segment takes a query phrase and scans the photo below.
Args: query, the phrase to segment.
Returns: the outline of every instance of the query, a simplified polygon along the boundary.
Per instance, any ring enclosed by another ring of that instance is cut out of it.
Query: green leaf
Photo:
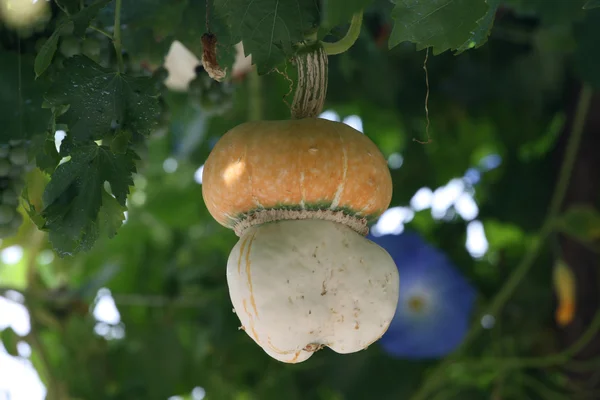
[[[92,20],[96,17],[99,11],[113,0],[96,0],[91,4],[72,17],[71,19],[74,25],[73,35],[83,37]]]
[[[47,102],[54,107],[70,104],[70,108],[60,117],[60,122],[66,123],[69,127],[69,134],[74,141],[98,140],[108,133],[118,128],[129,129],[134,133],[148,135],[156,123],[160,110],[157,99],[158,93],[153,80],[149,78],[130,77],[104,68],[85,56],[75,56],[65,61],[63,70],[46,95]]]
[[[110,144],[110,149],[115,153],[124,154],[127,150],[132,137],[131,132],[126,130],[121,130],[115,135]]]
[[[342,24],[348,23],[351,19],[353,14],[365,8],[372,3],[372,0],[324,0],[321,15],[321,26],[325,27],[329,29]]]
[[[600,10],[596,9],[588,12],[584,21],[575,28],[575,37],[577,45],[575,53],[575,69],[578,74],[583,80],[591,85],[596,89],[600,88],[600,74],[597,72],[600,71],[600,54],[597,43],[600,36]]]
[[[42,95],[46,88],[46,83],[41,80],[36,80],[34,73],[34,60],[33,56],[0,50],[0,74],[2,81],[0,88],[0,125],[2,129],[0,136],[0,142],[5,143],[9,140],[16,139],[30,138],[37,134],[45,132],[49,124],[51,116],[50,110],[42,109]]]
[[[102,206],[99,213],[98,220],[100,233],[112,239],[116,234],[118,230],[122,225],[125,219],[125,214],[127,208],[119,203],[116,198],[112,196],[104,190],[102,192]]]
[[[43,45],[39,51],[35,59],[34,67],[36,78],[42,75],[45,71],[50,65],[57,49],[59,39],[60,35],[57,29],[47,40]]]
[[[295,44],[302,42],[309,33],[314,32],[319,20],[317,2],[310,0],[282,1],[277,0],[215,0],[214,5],[218,14],[224,16],[232,30],[232,44],[242,41],[246,55],[251,54],[253,63],[257,66],[258,74],[265,74],[284,61],[286,57],[293,55]]]
[[[4,346],[8,354],[12,356],[18,356],[18,352],[17,345],[20,339],[18,335],[14,331],[11,327],[7,327],[7,328],[0,332],[0,341]]]
[[[587,3],[584,4],[583,8],[584,10],[588,10],[600,7],[600,0],[588,0]]]
[[[70,160],[58,166],[46,188],[42,197],[44,208],[41,214],[46,220],[45,229],[49,230],[49,238],[55,250],[61,255],[73,254],[83,250],[89,250],[99,236],[100,231],[112,237],[122,221],[126,198],[133,183],[132,174],[136,171],[135,162],[137,156],[131,150],[124,154],[115,154],[106,146],[98,146],[95,142],[75,147],[63,142],[61,152],[63,146],[69,150]],[[117,205],[106,197],[104,186],[105,181],[109,183]]]
[[[397,0],[392,13],[394,24],[389,41],[389,47],[392,48],[406,40],[416,44],[418,50],[433,46],[433,54],[436,55],[450,49],[458,49],[466,43],[478,29],[478,22],[485,18],[489,8],[483,0]]]
[[[591,206],[582,204],[572,206],[556,221],[556,225],[559,230],[585,243],[588,243],[600,240],[600,212]]]
[[[23,203],[23,207],[28,215],[34,223],[40,230],[44,229],[45,221],[43,217],[39,214],[34,205],[30,202],[29,189],[27,185],[23,190],[21,195],[21,199]]]
[[[494,23],[496,12],[500,4],[500,0],[487,0],[489,7],[485,15],[477,21],[477,28],[472,32],[470,37],[457,49],[457,55],[467,50],[477,48],[486,43]]]
[[[47,173],[52,173],[60,161],[61,158],[57,150],[53,134],[43,135],[35,137],[33,146],[36,151],[36,164],[39,169]]]

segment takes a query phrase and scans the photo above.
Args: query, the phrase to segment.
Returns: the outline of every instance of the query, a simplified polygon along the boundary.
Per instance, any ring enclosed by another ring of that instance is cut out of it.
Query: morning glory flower
[[[470,317],[476,297],[476,291],[455,268],[445,254],[427,243],[417,234],[404,232],[398,235],[387,235],[376,237],[369,235],[368,238],[388,251],[393,258],[398,268],[400,277],[400,291],[397,310],[388,330],[379,342],[385,352],[394,357],[410,359],[423,359],[440,358],[454,350],[462,341],[469,327]]]

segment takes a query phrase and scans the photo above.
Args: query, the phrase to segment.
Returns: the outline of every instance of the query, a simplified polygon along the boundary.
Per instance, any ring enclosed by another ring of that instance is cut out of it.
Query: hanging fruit
[[[244,330],[267,354],[280,361],[291,363],[304,361],[321,348],[328,347],[339,353],[351,353],[365,349],[385,333],[394,315],[398,299],[399,279],[394,261],[386,251],[364,237],[368,232],[368,222],[382,214],[391,203],[392,181],[386,161],[377,147],[367,136],[344,124],[315,118],[321,113],[327,88],[327,54],[319,42],[299,51],[294,59],[299,73],[297,87],[291,108],[293,119],[284,121],[257,121],[244,123],[227,132],[214,147],[204,166],[203,177],[203,197],[209,212],[221,224],[234,230],[240,239],[231,252],[227,266],[227,277],[231,300]]]

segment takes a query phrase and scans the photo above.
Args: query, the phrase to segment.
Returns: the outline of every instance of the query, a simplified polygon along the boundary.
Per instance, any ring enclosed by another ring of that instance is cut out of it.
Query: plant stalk
[[[89,26],[89,28],[109,38],[111,41],[114,40],[112,35],[105,31],[97,27],[93,26]]]
[[[70,16],[70,14],[66,8],[61,5],[58,1],[55,1],[55,3],[60,10],[64,12],[67,16]]]
[[[114,29],[113,42],[116,54],[118,64],[119,72],[122,73],[124,72],[124,65],[122,53],[121,30],[121,12],[122,0],[116,0],[115,11]]]
[[[66,398],[61,388],[61,384],[53,372],[49,354],[41,339],[39,323],[35,316],[31,303],[31,299],[25,297],[25,304],[31,316],[30,321],[30,331],[26,337],[26,340],[31,347],[38,355],[43,369],[42,373],[47,379],[46,383],[48,394],[47,393],[48,400],[68,400],[68,394]],[[27,251],[27,258],[26,268],[28,287],[35,288],[38,284],[36,263],[37,257],[43,247],[46,236],[43,232],[33,227],[29,244]],[[25,294],[21,291],[16,291],[23,294]]]
[[[259,121],[263,119],[263,107],[262,84],[260,76],[258,74],[257,70],[254,66],[249,73],[249,96],[248,113],[248,117],[249,121]]]

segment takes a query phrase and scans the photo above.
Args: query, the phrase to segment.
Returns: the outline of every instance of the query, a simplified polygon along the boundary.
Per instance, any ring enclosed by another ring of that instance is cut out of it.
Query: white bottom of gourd
[[[385,333],[394,315],[398,301],[399,279],[394,261],[384,249],[340,223],[311,219],[273,222],[249,228],[232,250],[227,264],[227,278],[231,300],[245,332],[272,357],[282,362],[295,363],[306,360],[317,350],[326,346],[339,353],[350,353],[363,350],[376,341]]]

